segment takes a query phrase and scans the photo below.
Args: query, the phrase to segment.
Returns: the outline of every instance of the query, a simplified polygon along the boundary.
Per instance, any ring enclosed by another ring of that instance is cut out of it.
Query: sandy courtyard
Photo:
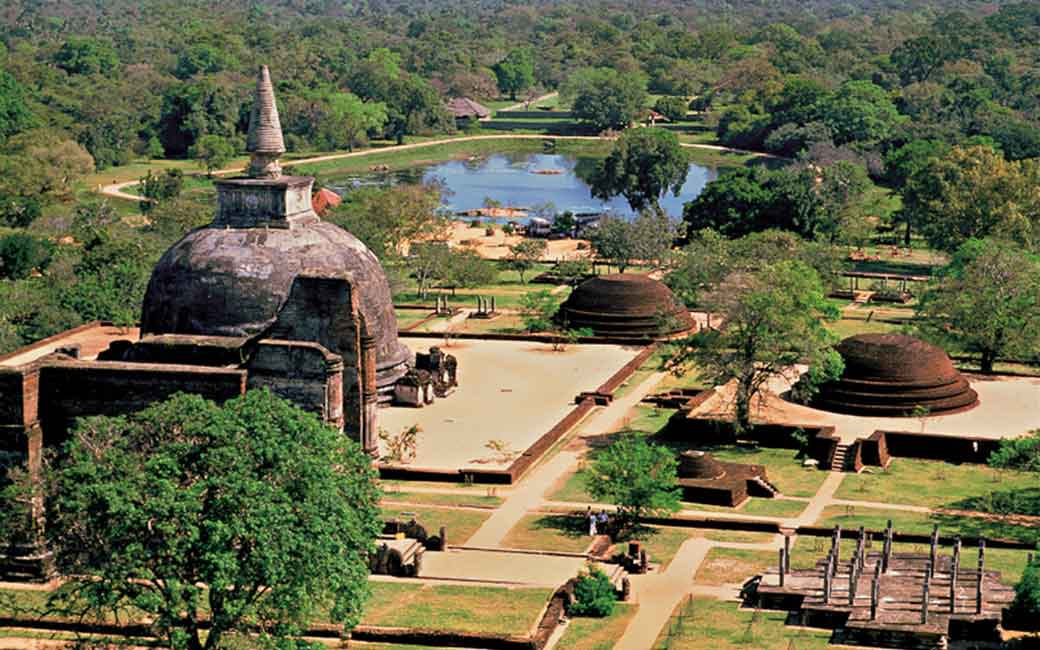
[[[607,345],[573,345],[563,352],[554,352],[548,344],[526,341],[489,341],[461,340],[445,350],[458,358],[459,389],[453,394],[422,408],[392,407],[379,410],[379,426],[394,434],[416,423],[422,428],[413,467],[445,469],[474,468],[499,469],[507,467],[512,460],[497,463],[485,445],[490,440],[505,440],[513,452],[522,452],[574,407],[574,397],[582,391],[594,390],[640,352],[638,348]],[[403,339],[414,350],[426,350],[442,341],[432,339]]]
[[[877,430],[935,433],[997,439],[1018,436],[1034,429],[1040,429],[1040,378],[985,376],[964,374],[979,397],[979,405],[965,412],[924,418],[868,417],[832,413],[788,402],[777,396],[791,386],[791,379],[778,379],[770,384],[770,392],[764,400],[759,400],[753,405],[752,418],[757,422],[832,425],[845,443],[868,436]],[[716,395],[709,399],[692,413],[697,416],[731,417],[733,384],[716,387]]]

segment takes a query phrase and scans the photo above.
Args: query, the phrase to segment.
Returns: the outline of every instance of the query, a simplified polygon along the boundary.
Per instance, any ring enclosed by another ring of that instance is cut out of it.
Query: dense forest
[[[374,138],[396,139],[455,131],[456,125],[444,108],[447,97],[514,98],[593,83],[678,99],[705,115],[721,144],[800,158],[825,169],[844,162],[830,177],[838,190],[862,179],[859,170],[909,199],[900,216],[909,242],[912,221],[922,221],[937,192],[910,180],[928,161],[945,152],[993,152],[1012,186],[1038,175],[1036,166],[1018,162],[1040,157],[1040,5],[1034,3],[851,0],[847,2],[513,0],[208,2],[196,0],[117,0],[92,2],[12,0],[0,13],[0,352],[92,317],[133,322],[150,265],[160,250],[198,221],[197,211],[176,202],[157,208],[148,225],[128,236],[111,206],[85,199],[83,177],[142,158],[204,158],[242,149],[256,64],[269,62],[275,73],[283,128],[291,152],[347,149]],[[729,178],[688,210],[687,223],[735,236],[795,218],[783,202],[793,191],[783,179],[757,168]],[[792,225],[804,235],[834,237],[840,226]],[[988,233],[971,231],[954,238],[948,250],[969,237]]]

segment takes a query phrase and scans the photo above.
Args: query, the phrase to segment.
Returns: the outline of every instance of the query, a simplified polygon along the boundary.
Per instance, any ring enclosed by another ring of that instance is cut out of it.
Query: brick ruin
[[[627,338],[652,338],[689,331],[696,325],[686,308],[663,283],[644,275],[631,273],[597,276],[579,284],[559,309],[556,319],[570,329],[590,328],[597,336]]]
[[[260,72],[247,146],[252,156],[247,177],[216,181],[218,208],[213,223],[188,233],[165,253],[152,273],[143,307],[140,339],[98,334],[106,328],[100,324],[72,330],[0,359],[0,468],[24,464],[34,476],[40,472],[43,450],[61,445],[76,417],[129,414],[183,391],[220,402],[263,387],[316,415],[357,441],[373,457],[378,454],[377,406],[392,399],[396,385],[415,365],[414,356],[400,341],[387,278],[375,256],[355,236],[318,218],[311,206],[312,177],[283,176],[277,159],[284,149],[270,76],[265,65]],[[48,555],[39,539],[0,540],[0,577],[41,577],[47,573]],[[455,360],[439,353],[424,369],[439,396],[448,394],[457,384]],[[82,354],[75,341],[96,334],[92,349]],[[33,514],[42,524],[42,506]]]
[[[919,339],[899,334],[862,334],[845,339],[835,347],[845,363],[845,368],[840,379],[822,385],[811,405],[821,410],[856,415],[906,417],[922,413],[929,415],[946,415],[967,410],[978,404],[978,395],[955,368],[944,350]]]
[[[709,452],[689,450],[679,454],[678,484],[682,491],[683,501],[733,507],[741,505],[751,497],[773,498],[779,494],[779,489],[766,478],[765,466],[717,461]]]

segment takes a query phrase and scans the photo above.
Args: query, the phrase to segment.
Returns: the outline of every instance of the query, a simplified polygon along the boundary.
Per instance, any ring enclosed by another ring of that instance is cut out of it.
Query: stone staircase
[[[845,443],[839,443],[830,461],[830,470],[842,472],[847,471],[847,456],[850,445]]]
[[[782,494],[779,488],[765,477],[760,476],[750,479],[761,489],[772,497]]]

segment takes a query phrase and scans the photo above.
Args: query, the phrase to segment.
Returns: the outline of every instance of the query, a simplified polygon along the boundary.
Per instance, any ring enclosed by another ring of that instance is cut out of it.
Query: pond
[[[633,213],[623,196],[604,202],[592,197],[587,180],[599,159],[594,157],[553,154],[525,154],[496,154],[463,160],[453,160],[398,172],[359,174],[326,179],[327,186],[341,194],[358,185],[407,183],[440,180],[447,191],[444,198],[445,207],[455,212],[483,207],[486,198],[497,200],[503,207],[530,208],[550,201],[558,212],[569,210],[576,213],[607,212],[630,217]],[[697,196],[706,184],[717,177],[718,169],[691,164],[687,177],[678,197],[669,191],[660,201],[662,208],[673,217],[681,217],[683,205]]]

